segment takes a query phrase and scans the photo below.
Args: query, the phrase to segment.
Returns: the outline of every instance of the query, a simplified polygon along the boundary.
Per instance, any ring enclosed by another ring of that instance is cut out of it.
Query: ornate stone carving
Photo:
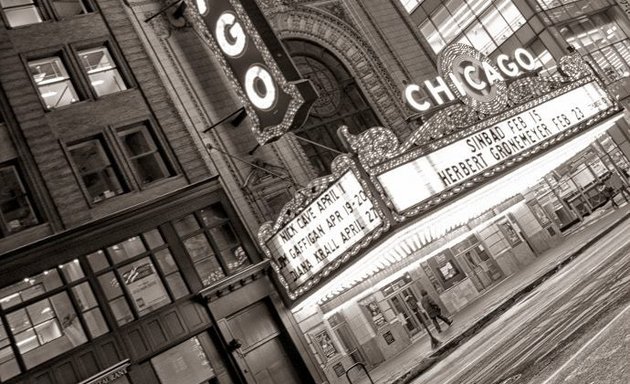
[[[394,85],[393,79],[371,47],[352,26],[333,15],[328,7],[326,11],[313,7],[296,4],[289,6],[276,7],[268,10],[267,14],[274,29],[281,38],[298,38],[314,42],[324,47],[337,56],[354,76],[359,86],[377,114],[385,125],[402,136],[408,134],[409,126],[403,118],[406,113],[400,94],[400,90]]]

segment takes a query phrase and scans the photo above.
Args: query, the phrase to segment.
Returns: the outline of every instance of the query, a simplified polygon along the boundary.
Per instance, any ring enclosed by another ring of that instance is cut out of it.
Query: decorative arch
[[[391,77],[372,49],[352,26],[346,22],[324,11],[311,7],[295,5],[289,7],[281,7],[268,10],[267,15],[270,22],[281,39],[300,39],[312,42],[325,48],[335,55],[347,68],[351,73],[374,111],[385,126],[390,128],[401,138],[406,136],[413,130],[405,120],[406,113],[403,104],[401,91],[395,86]]]

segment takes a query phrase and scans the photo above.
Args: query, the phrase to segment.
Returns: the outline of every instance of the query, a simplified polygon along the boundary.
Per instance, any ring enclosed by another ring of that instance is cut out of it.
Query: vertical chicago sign
[[[215,54],[226,74],[233,84],[252,122],[252,128],[258,142],[262,144],[275,140],[289,130],[301,126],[306,119],[310,108],[317,95],[311,83],[301,77],[284,48],[254,0],[194,0],[198,13],[194,14],[195,27],[201,31],[204,39]]]

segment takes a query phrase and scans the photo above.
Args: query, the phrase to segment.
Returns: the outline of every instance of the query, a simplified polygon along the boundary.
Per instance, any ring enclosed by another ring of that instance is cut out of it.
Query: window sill
[[[49,223],[43,223],[8,236],[4,238],[0,239],[0,254],[10,251],[48,236],[53,233],[52,229]]]
[[[157,198],[163,195],[185,186],[188,184],[185,178],[182,174],[178,174],[169,178],[157,181],[147,186],[140,190],[135,190],[125,193],[94,203],[88,202],[92,216],[92,220],[110,215],[115,212],[125,210],[137,205]]]

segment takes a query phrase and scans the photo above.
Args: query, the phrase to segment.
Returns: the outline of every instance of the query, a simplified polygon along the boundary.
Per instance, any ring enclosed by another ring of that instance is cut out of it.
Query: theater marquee
[[[613,104],[601,86],[594,81],[586,84],[508,118],[428,154],[377,175],[378,180],[398,212],[402,212],[447,189],[465,182],[506,161],[517,157],[537,145],[542,144],[600,113],[609,109]]]
[[[350,159],[337,158],[337,161],[344,162],[343,171],[339,177],[327,177],[316,180],[297,194],[293,201],[286,206],[275,224],[269,223],[262,226],[259,232],[259,240],[266,254],[271,258],[274,268],[280,277],[290,299],[295,300],[329,275],[349,262],[356,253],[380,235],[390,225],[363,181],[357,176],[358,171]]]

